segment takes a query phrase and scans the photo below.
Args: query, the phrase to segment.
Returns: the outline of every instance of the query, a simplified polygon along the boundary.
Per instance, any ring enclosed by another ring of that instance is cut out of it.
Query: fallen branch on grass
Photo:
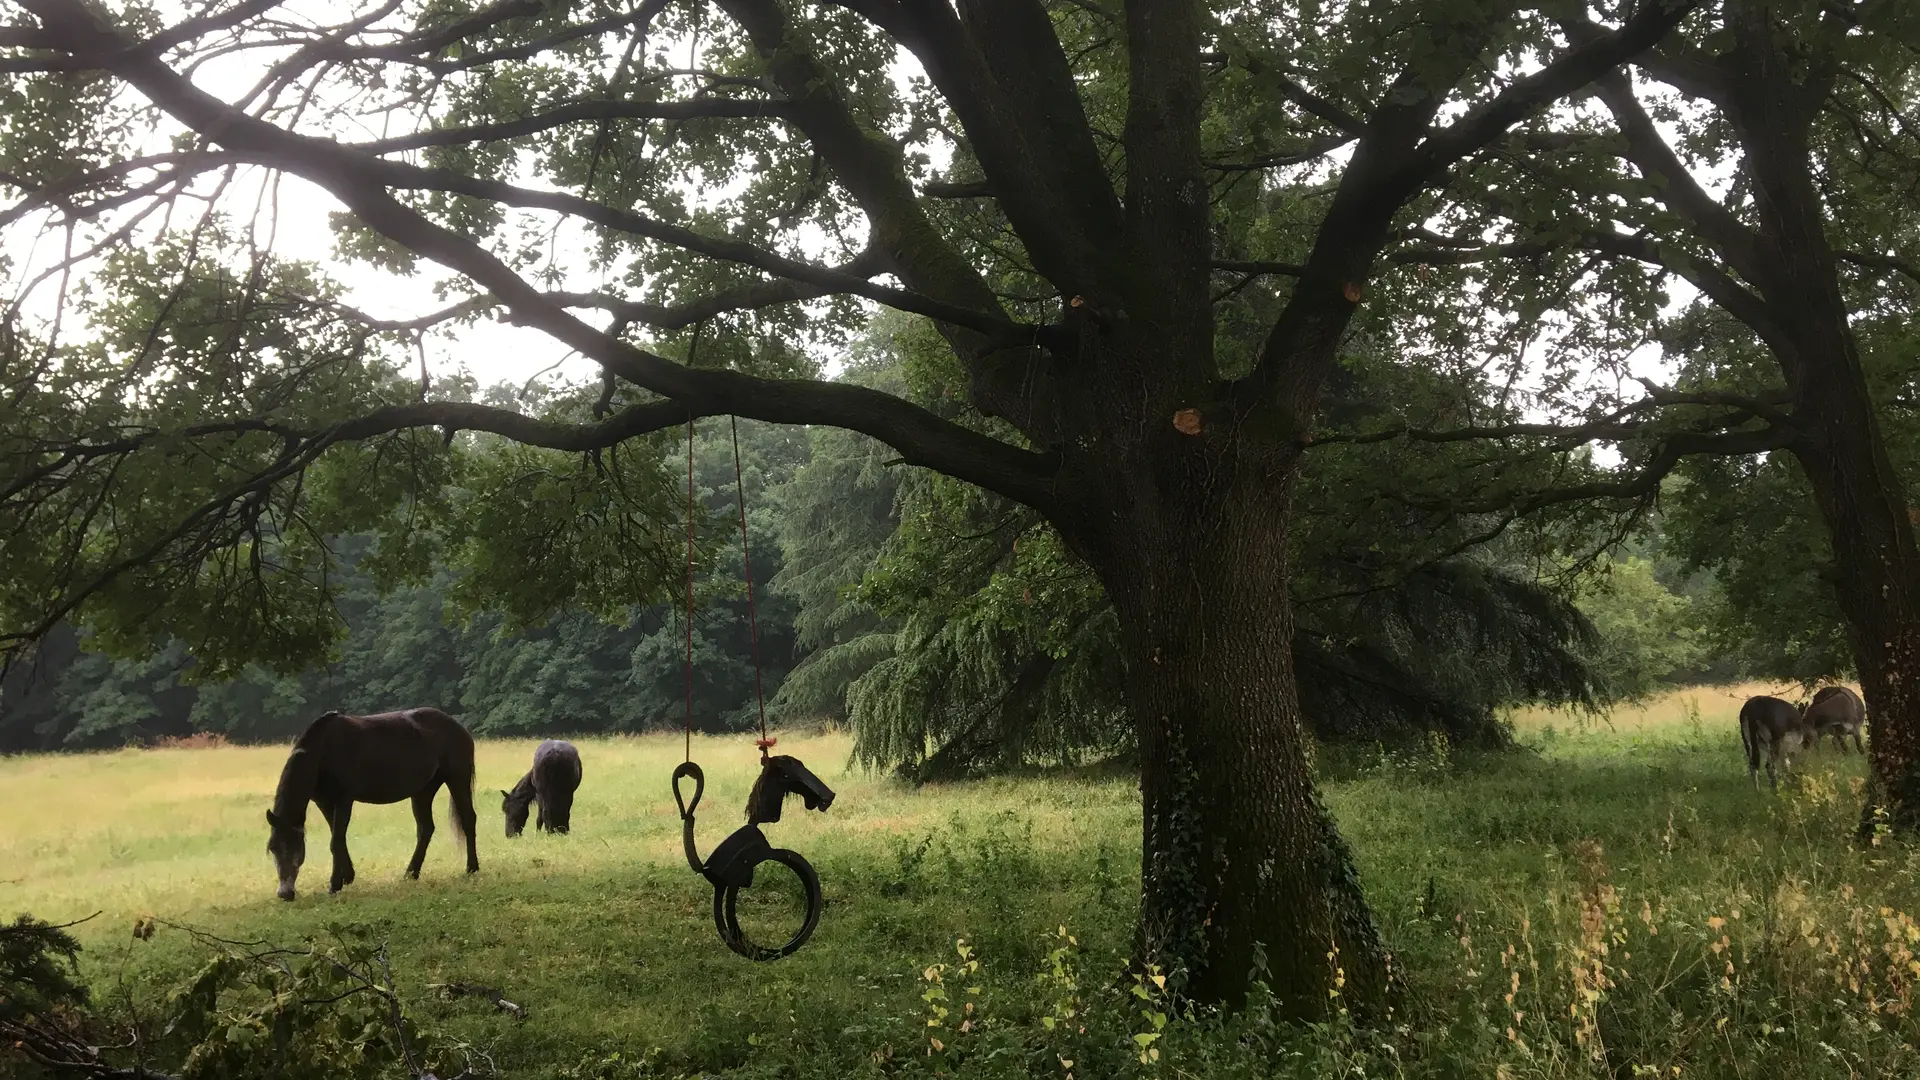
[[[524,1021],[527,1017],[527,1012],[524,1007],[505,998],[501,990],[477,984],[458,982],[438,984],[430,984],[430,988],[441,990],[450,1000],[466,997],[478,997],[490,1001],[496,1008],[513,1016],[518,1020]]]

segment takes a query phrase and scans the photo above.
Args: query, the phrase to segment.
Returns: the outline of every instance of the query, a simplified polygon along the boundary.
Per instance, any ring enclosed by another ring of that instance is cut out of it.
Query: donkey
[[[506,834],[510,838],[519,836],[525,828],[530,804],[538,803],[537,829],[566,834],[570,828],[570,812],[574,796],[584,774],[577,749],[568,741],[548,740],[541,743],[535,751],[532,768],[511,791],[502,791]]]
[[[432,802],[441,785],[449,788],[455,835],[465,843],[467,874],[478,872],[473,799],[475,756],[473,739],[454,718],[435,708],[417,708],[358,717],[330,711],[315,721],[297,739],[284,768],[267,820],[271,830],[268,849],[275,859],[281,900],[295,900],[295,884],[305,857],[305,828],[309,801],[318,806],[330,828],[333,865],[329,892],[337,892],[356,878],[345,837],[355,802],[390,804],[411,798],[417,829],[416,847],[405,874],[417,879],[434,829]]]
[[[1843,686],[1828,686],[1816,692],[1804,714],[1806,721],[1814,728],[1816,745],[1822,737],[1831,735],[1837,748],[1844,752],[1846,748],[1846,737],[1851,735],[1856,752],[1864,753],[1861,731],[1865,720],[1865,705],[1860,696],[1850,688]]]
[[[1818,734],[1803,712],[1788,702],[1772,696],[1755,696],[1746,701],[1739,714],[1740,730],[1752,781],[1757,791],[1762,751],[1767,755],[1765,765],[1771,787],[1777,791],[1776,767],[1784,771],[1790,768],[1790,755],[1817,742]]]

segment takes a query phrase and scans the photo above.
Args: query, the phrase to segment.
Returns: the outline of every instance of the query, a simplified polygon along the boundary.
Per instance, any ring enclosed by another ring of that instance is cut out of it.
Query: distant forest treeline
[[[765,691],[774,723],[851,723],[864,760],[930,773],[1122,753],[1130,746],[1111,619],[1099,590],[1045,529],[952,482],[899,468],[886,448],[850,432],[739,424]],[[332,587],[347,632],[330,662],[285,675],[256,667],[229,681],[195,682],[192,663],[179,645],[133,659],[89,650],[86,634],[64,625],[8,671],[0,699],[0,752],[96,749],[206,732],[245,742],[288,740],[325,709],[365,712],[428,704],[451,710],[479,736],[638,732],[679,727],[685,711],[685,635],[677,601],[630,609],[623,623],[568,611],[537,627],[512,631],[497,612],[461,613],[450,573],[383,593],[360,565],[371,541],[346,536]],[[1551,588],[1505,564],[1496,548],[1421,570],[1393,587],[1298,612],[1295,651],[1306,713],[1322,737],[1375,739],[1437,727],[1465,740],[1498,740],[1497,710],[1531,701],[1597,705],[1675,683],[1744,677],[1757,666],[1711,631],[1724,598],[1713,577],[1664,553],[1658,529],[1646,529],[1581,585]],[[694,638],[694,719],[700,731],[741,730],[755,722],[755,681],[737,525],[732,446],[724,419],[701,425],[695,464],[702,533]],[[656,542],[662,580],[677,581],[681,521],[666,521]],[[851,377],[897,385],[899,365],[885,361],[856,368]],[[667,434],[657,444],[671,471],[684,476],[685,446]],[[1311,548],[1300,559],[1303,581],[1320,566]],[[488,400],[516,400],[500,388]]]
[[[177,645],[149,658],[123,659],[87,650],[85,635],[64,625],[8,673],[0,706],[0,751],[101,748],[207,731],[247,742],[288,740],[326,709],[367,712],[431,704],[454,712],[474,733],[497,736],[643,731],[684,722],[686,637],[676,604],[635,609],[626,623],[616,626],[587,613],[566,612],[540,628],[504,633],[501,615],[484,612],[462,620],[448,597],[449,576],[441,571],[430,584],[382,593],[358,564],[371,545],[364,537],[337,540],[341,575],[332,583],[348,633],[332,662],[285,676],[255,666],[233,681],[195,684],[190,660]],[[696,487],[706,514],[706,543],[718,556],[695,588],[700,602],[694,625],[694,715],[701,731],[724,731],[749,723],[754,707],[753,652],[744,596],[731,451],[724,420],[706,425],[697,449]],[[767,693],[774,694],[796,659],[793,600],[765,584],[782,570],[776,492],[808,457],[806,431],[743,423],[742,449],[755,573],[762,587],[757,603]]]

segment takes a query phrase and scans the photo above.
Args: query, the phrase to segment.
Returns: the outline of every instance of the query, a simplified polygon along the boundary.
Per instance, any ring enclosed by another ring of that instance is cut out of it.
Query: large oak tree
[[[1140,0],[1049,5],[1033,0],[645,3],[371,4],[315,23],[271,0],[202,5],[182,21],[75,0],[21,0],[28,17],[0,28],[14,130],[4,183],[59,220],[91,221],[210,192],[244,167],[301,176],[346,208],[343,247],[389,267],[436,262],[469,294],[443,315],[362,331],[413,331],[486,308],[545,332],[607,372],[602,418],[533,417],[467,402],[398,399],[398,382],[369,377],[316,405],[311,378],[277,380],[273,394],[202,400],[199,415],[88,426],[46,397],[8,454],[9,549],[30,571],[9,598],[7,634],[30,636],[64,615],[165,608],[183,589],[226,611],[224,646],[239,654],[263,645],[231,632],[252,615],[205,576],[242,581],[303,522],[305,487],[333,455],[414,460],[407,496],[432,487],[432,438],[395,438],[426,429],[486,431],[535,448],[604,453],[690,418],[725,414],[860,430],[921,465],[1033,508],[1097,577],[1115,611],[1142,760],[1143,867],[1138,956],[1176,968],[1195,997],[1231,1000],[1244,990],[1258,943],[1282,1000],[1303,1017],[1325,1011],[1332,986],[1365,1003],[1386,992],[1390,970],[1345,846],[1315,794],[1290,657],[1288,530],[1295,477],[1340,347],[1385,252],[1425,216],[1456,166],[1508,138],[1511,127],[1666,37],[1694,0],[1647,0],[1607,12],[1614,25],[1570,39],[1551,29],[1554,11],[1496,0],[1341,5]],[[970,407],[1011,434],[1006,439],[860,385],[763,375],[720,346],[801,333],[794,303],[855,297],[932,319],[966,370]],[[1303,163],[1318,171],[1271,207],[1291,283],[1252,356],[1219,349],[1215,273],[1241,269],[1222,255],[1217,181]],[[367,340],[348,314],[252,272],[230,289],[243,310],[262,297],[340,318],[310,328],[339,356],[363,358]],[[11,329],[8,382],[41,391],[64,375],[56,323]],[[542,244],[586,236],[607,284],[586,294],[550,288]],[[86,400],[102,416],[139,397],[152,351],[123,333],[126,377]],[[187,342],[205,356],[272,369],[311,344],[297,336],[245,355],[220,340]],[[156,470],[188,460],[212,486],[205,497],[162,499]],[[235,56],[256,63],[252,88],[221,97],[202,82]],[[116,533],[137,479],[147,517],[172,523],[133,542]],[[792,254],[803,225],[842,243],[838,266]],[[954,173],[927,183],[920,150],[934,132],[954,151]],[[191,338],[162,289],[149,345]],[[926,74],[903,97],[888,71],[903,52]],[[515,236],[522,211],[580,229]],[[378,523],[405,560],[408,531],[386,515]],[[348,119],[380,137],[341,142]],[[148,235],[132,222],[100,247]],[[687,184],[715,181],[690,207]]]

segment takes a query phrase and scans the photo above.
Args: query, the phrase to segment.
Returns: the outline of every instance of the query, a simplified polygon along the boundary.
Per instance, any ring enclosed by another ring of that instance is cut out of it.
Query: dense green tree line
[[[207,731],[242,741],[287,740],[327,708],[366,712],[431,703],[457,712],[476,733],[500,736],[649,730],[684,723],[686,636],[678,601],[636,608],[610,619],[583,610],[561,609],[537,626],[514,626],[500,610],[463,610],[457,580],[443,565],[422,583],[386,588],[361,564],[372,547],[367,537],[346,537],[336,544],[341,561],[335,586],[343,634],[331,661],[282,672],[251,664],[232,678],[197,679],[192,661],[177,641],[149,656],[129,658],[95,650],[71,626],[64,626],[8,673],[6,702],[0,709],[0,749],[98,748]],[[745,603],[731,442],[724,420],[702,427],[695,448],[699,573],[693,635],[695,724],[706,732],[742,727],[754,712],[753,648]],[[756,575],[777,575],[782,567],[775,499],[766,497],[786,483],[806,453],[805,432],[749,422],[741,426],[742,474]],[[774,590],[757,596],[767,690],[777,689],[794,657],[794,603]],[[666,440],[667,465],[684,468],[685,445]],[[681,522],[659,521],[671,548]],[[497,388],[490,396],[511,403],[515,395]]]
[[[1111,614],[1098,586],[1041,522],[964,487],[899,469],[891,450],[867,437],[833,428],[794,429],[748,421],[740,426],[750,545],[754,553],[763,683],[774,723],[851,725],[863,763],[929,777],[1026,764],[1094,759],[1132,751]],[[251,664],[230,678],[201,678],[180,642],[136,658],[100,651],[65,624],[10,671],[0,722],[0,750],[92,749],[209,732],[240,741],[284,741],[326,708],[365,712],[430,702],[458,713],[477,734],[507,736],[661,730],[684,722],[686,643],[679,598],[606,616],[571,607],[534,625],[515,625],[500,610],[463,606],[455,573],[440,565],[423,582],[393,586],[361,566],[373,540],[351,536],[337,541],[340,643],[329,661],[285,672]],[[1540,702],[1594,706],[1686,681],[1748,673],[1807,676],[1806,651],[1749,617],[1723,626],[1728,599],[1712,574],[1687,575],[1658,529],[1645,529],[1578,572],[1556,576],[1513,544],[1485,544],[1436,563],[1406,563],[1418,552],[1395,551],[1397,571],[1349,595],[1302,602],[1294,645],[1306,715],[1322,739],[1386,741],[1439,729],[1458,741],[1499,744],[1502,708]],[[700,428],[694,452],[699,572],[693,650],[695,726],[702,731],[740,730],[755,720],[755,686],[728,428],[717,420]],[[910,324],[885,319],[863,339],[845,378],[933,400],[945,395]],[[1323,547],[1303,543],[1301,577],[1332,595],[1351,582],[1353,547],[1383,561],[1396,542],[1391,524],[1346,515]],[[1308,477],[1348,488],[1389,465],[1370,449]],[[483,396],[507,408],[536,409],[550,392],[494,387]],[[680,484],[686,447],[677,437],[656,440],[667,479]],[[680,520],[656,522],[677,539]]]

